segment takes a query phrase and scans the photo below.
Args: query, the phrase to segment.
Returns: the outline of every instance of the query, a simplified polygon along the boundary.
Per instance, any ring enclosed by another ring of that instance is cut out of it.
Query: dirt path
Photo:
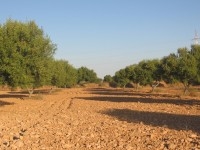
[[[80,150],[95,149],[116,150],[171,150],[200,150],[200,100],[196,99],[181,99],[164,94],[158,95],[151,95],[143,93],[125,92],[123,90],[115,89],[94,88],[67,89],[63,90],[58,93],[49,95],[44,95],[42,100],[38,100],[22,99],[8,93],[0,94],[0,149],[17,149],[36,150],[40,149],[47,150],[75,149]]]

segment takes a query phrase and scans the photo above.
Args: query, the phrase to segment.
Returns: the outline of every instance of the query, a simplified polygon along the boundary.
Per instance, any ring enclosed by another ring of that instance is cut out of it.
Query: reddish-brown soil
[[[64,89],[58,92],[50,94],[41,94],[37,95],[33,98],[28,98],[26,93],[14,92],[0,92],[0,149],[4,150],[11,149],[34,150],[59,150],[63,149],[78,150],[98,149],[103,150],[200,150],[200,98],[197,96],[193,97],[189,96],[181,96],[177,93],[171,94],[168,88],[162,88],[165,90],[151,94],[147,91],[137,92],[131,89],[128,90],[96,87],[97,88],[82,88]]]

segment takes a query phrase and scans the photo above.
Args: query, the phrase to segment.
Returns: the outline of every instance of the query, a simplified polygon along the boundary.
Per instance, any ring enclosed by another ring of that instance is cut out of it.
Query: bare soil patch
[[[98,87],[87,87],[83,88],[64,89],[52,94],[47,94],[49,92],[37,93],[34,98],[29,99],[27,93],[19,92],[12,92],[6,91],[0,92],[0,149],[53,149],[69,149],[86,150],[88,149],[123,150],[200,150],[200,98],[197,96],[184,96],[175,88],[160,88],[154,93],[149,93],[150,88],[144,88],[138,92],[131,89],[118,89]],[[35,98],[39,95],[40,99]]]

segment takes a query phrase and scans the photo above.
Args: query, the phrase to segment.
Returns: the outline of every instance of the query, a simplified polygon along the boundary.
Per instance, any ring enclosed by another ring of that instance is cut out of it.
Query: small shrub
[[[135,87],[133,83],[127,83],[126,86],[126,88],[134,88]]]
[[[118,86],[116,82],[114,81],[113,81],[109,83],[109,86],[115,88],[119,87]]]

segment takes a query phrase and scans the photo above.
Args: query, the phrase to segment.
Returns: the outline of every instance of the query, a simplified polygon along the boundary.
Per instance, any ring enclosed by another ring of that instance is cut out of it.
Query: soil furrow
[[[39,100],[28,99],[22,100],[11,98],[1,98],[5,105],[0,107],[0,149],[4,150],[11,149],[47,149],[58,150],[63,149],[86,150],[90,149],[121,150],[175,150],[196,150],[200,149],[200,112],[199,108],[200,100],[196,99],[184,99],[180,100],[162,95],[145,97],[132,92],[124,92],[123,89],[97,88],[76,88],[74,89],[65,89],[56,94],[42,95],[43,99]]]

